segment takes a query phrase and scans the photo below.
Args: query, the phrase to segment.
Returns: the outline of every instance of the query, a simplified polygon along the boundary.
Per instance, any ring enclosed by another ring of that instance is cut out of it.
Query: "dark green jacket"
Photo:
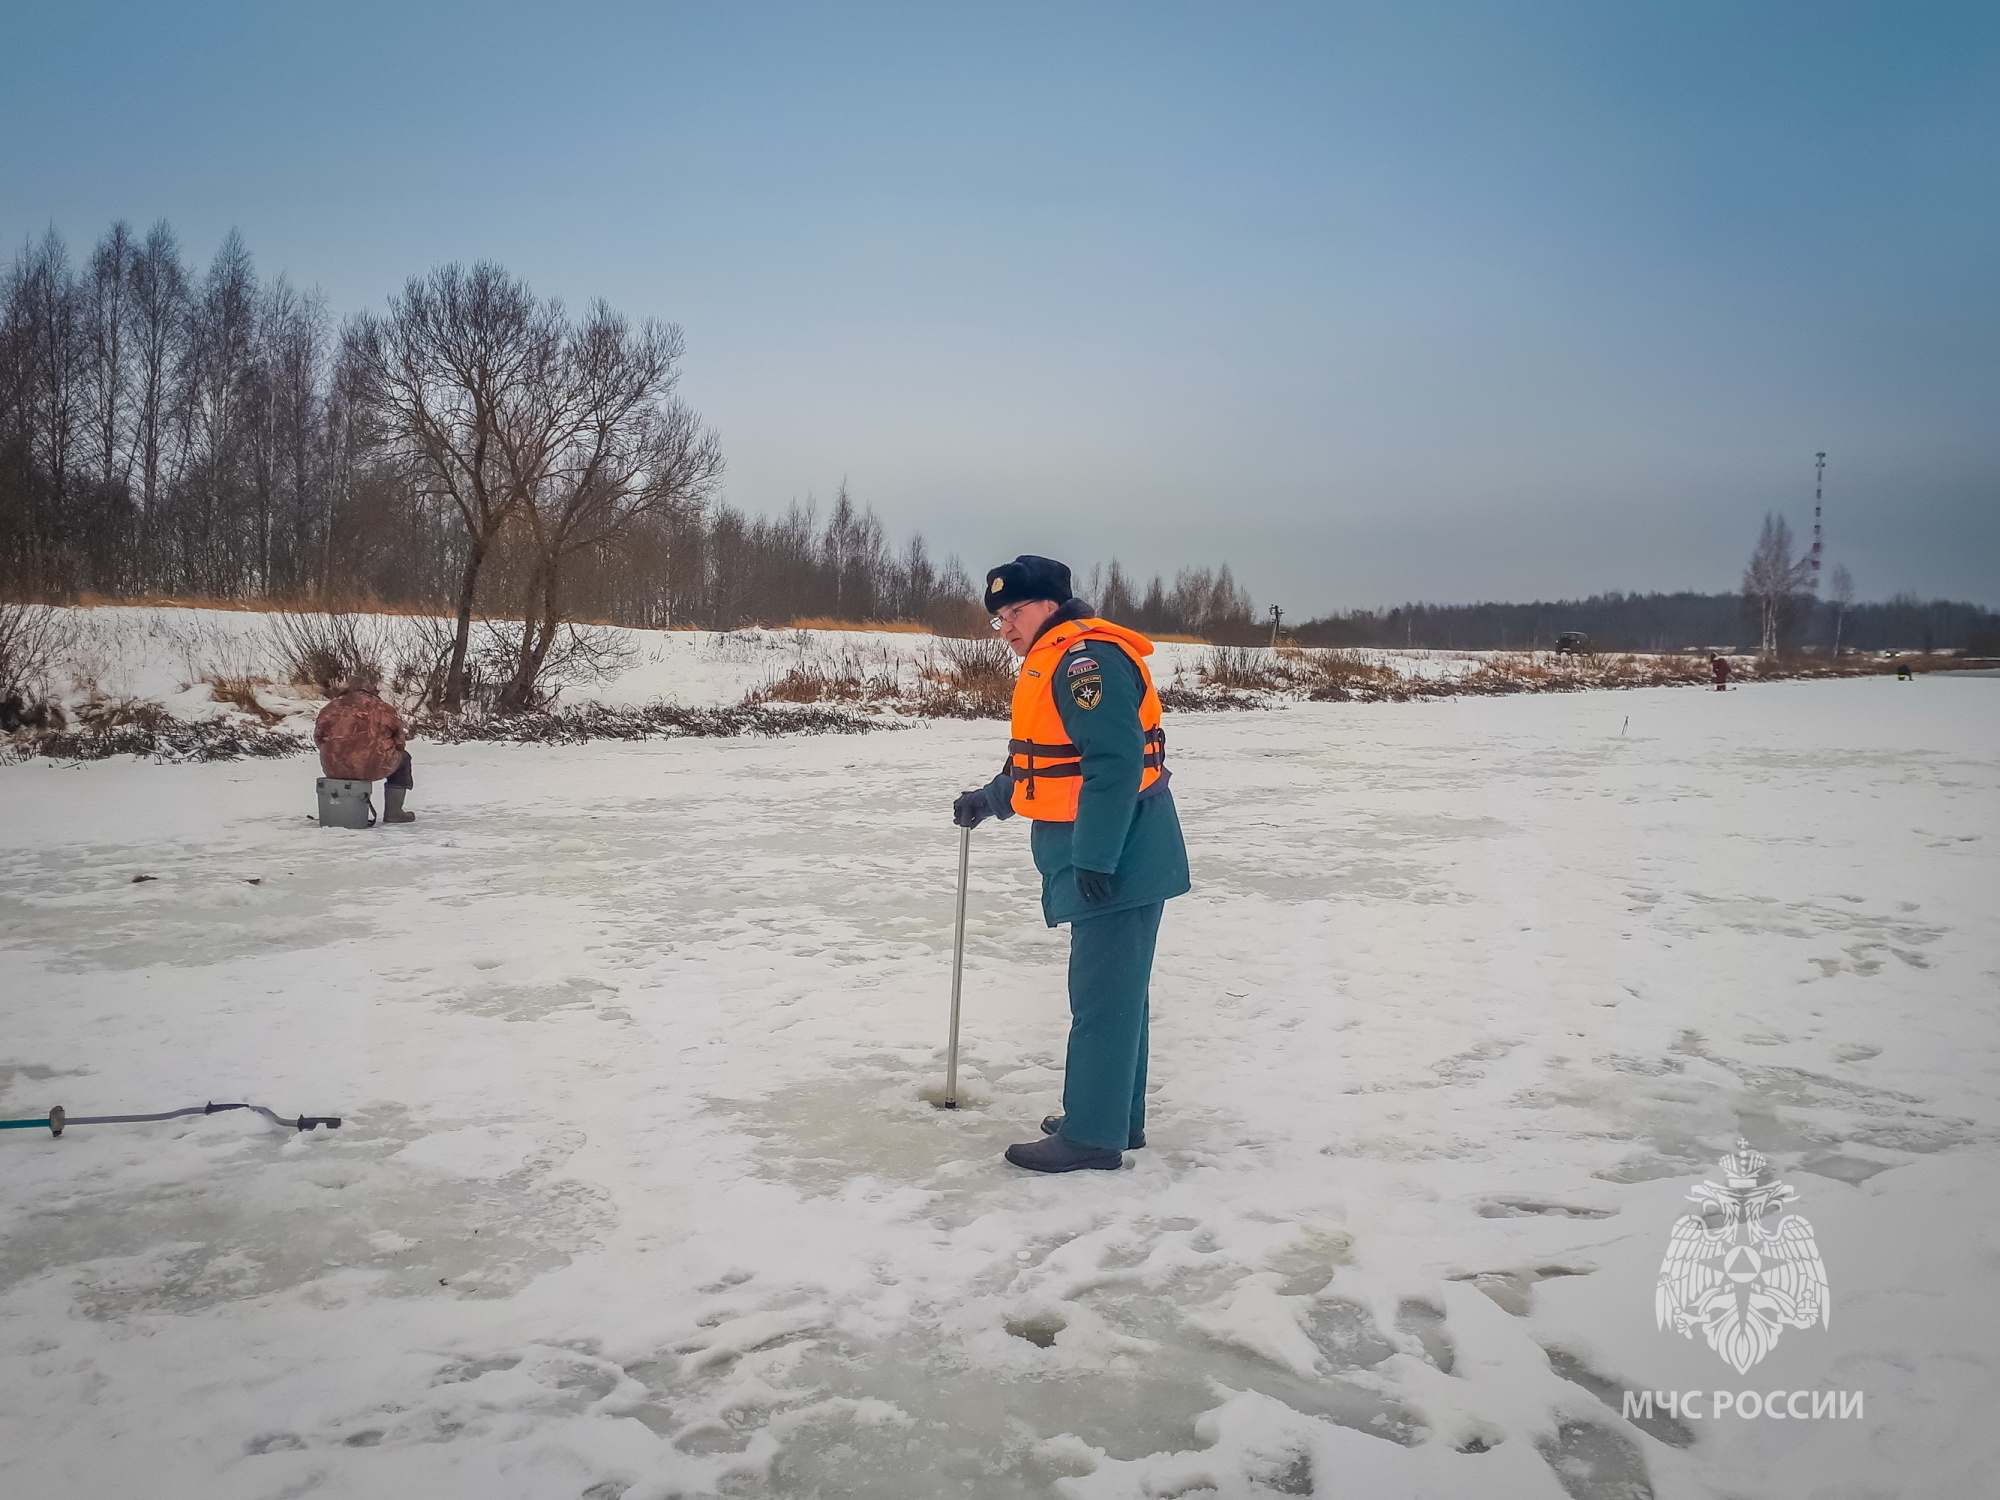
[[[1051,925],[1155,903],[1186,893],[1191,888],[1186,851],[1167,775],[1138,795],[1145,746],[1138,715],[1144,684],[1137,666],[1121,647],[1102,639],[1080,643],[1099,666],[1100,692],[1074,693],[1066,676],[1054,682],[1055,702],[1067,734],[1080,751],[1082,775],[1077,817],[1074,822],[1033,821],[1031,851],[1042,877],[1044,918]],[[1113,899],[1096,906],[1086,905],[1076,890],[1074,871],[1077,866],[1115,874]],[[986,787],[988,800],[1002,818],[1011,816],[1012,781],[1004,771]],[[1078,698],[1095,703],[1085,708]]]

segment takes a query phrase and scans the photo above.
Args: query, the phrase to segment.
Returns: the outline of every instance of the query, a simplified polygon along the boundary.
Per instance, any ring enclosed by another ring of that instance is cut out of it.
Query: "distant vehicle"
[[[1560,633],[1553,648],[1557,654],[1590,654],[1589,637],[1584,633],[1576,630]]]

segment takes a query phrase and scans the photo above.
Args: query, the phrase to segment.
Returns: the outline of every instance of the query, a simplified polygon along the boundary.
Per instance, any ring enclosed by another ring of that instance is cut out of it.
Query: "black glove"
[[[976,828],[983,820],[996,815],[984,788],[959,794],[953,805],[953,821],[956,826],[967,829]]]
[[[1101,905],[1111,900],[1115,892],[1115,879],[1113,874],[1075,867],[1074,873],[1077,890],[1087,905]]]

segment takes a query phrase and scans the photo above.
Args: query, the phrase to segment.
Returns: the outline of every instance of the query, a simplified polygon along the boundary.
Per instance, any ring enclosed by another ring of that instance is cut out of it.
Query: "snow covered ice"
[[[1156,971],[1151,1144],[1120,1173],[1034,1178],[998,1158],[1059,1101],[1065,936],[1041,928],[1020,824],[974,835],[961,1112],[924,1104],[941,1071],[956,844],[949,798],[991,774],[1002,727],[950,722],[855,738],[418,748],[415,826],[355,832],[314,826],[310,761],[0,766],[0,1113],[117,1113],[236,1098],[347,1120],[340,1132],[288,1133],[244,1112],[161,1124],[0,1133],[0,1477],[8,1494],[213,1500],[734,1496],[999,1497],[1980,1497],[2000,1493],[2000,1249],[1993,893],[2000,884],[2000,682],[1936,677],[1764,685],[1730,694],[1667,690],[1172,716],[1171,755],[1198,888],[1169,907]],[[1653,1282],[1687,1192],[1742,1135],[1799,1189],[1832,1286],[1831,1326],[1789,1331],[1747,1378],[1654,1321]],[[1624,1391],[1862,1391],[1865,1414],[1840,1421],[1621,1415]]]

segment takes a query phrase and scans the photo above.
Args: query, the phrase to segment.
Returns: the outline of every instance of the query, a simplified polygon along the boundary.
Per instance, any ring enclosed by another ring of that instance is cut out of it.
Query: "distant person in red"
[[[1729,659],[1719,654],[1711,656],[1711,665],[1714,683],[1717,691],[1727,691],[1730,672]]]
[[[407,732],[399,712],[380,697],[374,682],[367,679],[350,679],[341,693],[329,701],[317,716],[314,733],[323,771],[329,779],[362,782],[385,780],[383,822],[408,823],[416,816],[403,808],[407,793],[413,789],[412,760],[406,748]]]

